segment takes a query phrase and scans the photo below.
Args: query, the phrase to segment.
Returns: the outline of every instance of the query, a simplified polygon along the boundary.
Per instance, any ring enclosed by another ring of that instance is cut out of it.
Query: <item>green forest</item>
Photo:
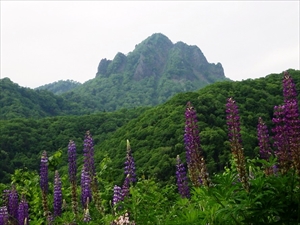
[[[284,160],[276,157],[276,129],[279,125],[274,122],[275,106],[289,106],[291,97],[295,103],[300,100],[299,95],[295,94],[289,98],[285,86],[285,73],[269,74],[262,78],[239,81],[219,81],[192,92],[184,92],[176,94],[164,103],[153,106],[140,106],[125,108],[115,111],[98,110],[68,101],[63,97],[43,90],[39,90],[40,96],[29,89],[19,88],[9,80],[0,81],[14,94],[1,99],[0,142],[0,190],[8,190],[27,202],[30,208],[28,218],[31,224],[79,224],[87,222],[91,224],[270,224],[300,224],[300,204],[298,159],[292,159],[283,165]],[[268,158],[261,158],[261,145],[257,129],[261,117],[271,137],[272,156]],[[228,133],[232,131],[228,117],[229,108],[228,99],[234,99],[232,108],[238,106],[238,115],[234,115],[240,123],[234,134],[228,137]],[[188,147],[200,152],[192,153],[191,160],[187,159],[187,123],[193,131],[192,138],[200,138],[200,142]],[[72,181],[70,173],[70,152],[74,147],[70,147],[70,140],[76,143],[77,167],[76,175]],[[300,94],[300,70],[289,69],[287,73],[295,86],[287,87]],[[91,193],[84,199],[83,194],[84,187],[80,183],[84,176],[84,170],[90,180]],[[288,146],[297,146],[299,152],[300,139],[291,137],[298,136],[287,131]],[[45,188],[41,183],[43,166],[49,170],[49,187]],[[18,221],[17,214],[7,217],[8,224],[30,224]],[[59,191],[65,205],[57,209],[55,195]],[[85,166],[89,150],[93,152],[90,164],[94,163],[95,169]],[[4,110],[8,102],[13,102],[16,109]],[[187,112],[193,112],[195,121],[188,120]],[[19,99],[31,93],[26,104]],[[190,191],[184,196],[180,190],[184,186]],[[278,172],[267,172],[275,165],[279,167]],[[130,217],[130,223],[119,222],[126,217]],[[0,205],[8,204],[4,197]],[[32,112],[26,107],[32,103]],[[80,194],[85,201],[78,202]],[[299,114],[294,119],[298,125]],[[297,103],[294,111],[300,110]],[[300,135],[296,125],[295,132]],[[237,140],[233,137],[238,132]],[[178,174],[184,175],[180,180]],[[189,101],[193,107],[187,105]],[[199,178],[192,179],[194,175]]]

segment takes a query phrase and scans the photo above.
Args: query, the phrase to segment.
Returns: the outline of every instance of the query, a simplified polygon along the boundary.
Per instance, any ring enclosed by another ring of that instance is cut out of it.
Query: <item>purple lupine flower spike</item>
[[[203,152],[202,148],[200,144],[200,140],[199,131],[197,123],[197,117],[196,112],[193,106],[188,101],[185,113],[186,122],[185,123],[185,127],[184,140],[186,152],[186,158],[189,172],[191,179],[194,186],[199,186],[203,183],[206,187],[210,185],[210,180],[209,175],[207,171],[206,164],[203,156]]]
[[[136,178],[135,167],[134,159],[132,155],[130,144],[129,140],[127,140],[127,151],[125,165],[124,172],[126,177],[125,178],[122,188],[122,192],[123,200],[129,193],[130,185],[135,182],[136,182]]]
[[[41,158],[40,173],[40,185],[42,192],[42,201],[44,213],[45,216],[49,214],[48,207],[47,199],[48,187],[48,160],[47,153],[45,150],[42,154]]]
[[[228,98],[227,100],[226,109],[227,117],[226,115],[228,130],[228,134],[231,145],[231,149],[236,165],[238,174],[241,181],[244,187],[247,191],[249,190],[248,175],[246,171],[246,167],[243,149],[242,146],[240,123],[240,119],[237,105],[233,98]]]
[[[89,203],[89,201],[90,203],[92,198],[91,187],[91,181],[90,176],[84,165],[82,170],[81,177],[81,196],[82,206],[85,208],[87,208]]]
[[[91,177],[95,176],[95,172],[94,157],[94,146],[92,137],[89,131],[87,131],[85,137],[84,142],[84,146],[83,150],[84,154],[84,163],[86,168],[88,172]]]
[[[113,198],[112,205],[114,206],[119,202],[123,200],[122,195],[122,191],[121,187],[120,187],[116,185],[115,184],[113,191],[114,195],[113,193]]]
[[[60,216],[62,212],[62,205],[63,201],[62,198],[61,179],[57,170],[55,171],[54,184],[54,217]]]
[[[271,152],[270,139],[268,130],[266,125],[261,117],[260,116],[258,120],[257,131],[257,135],[259,144],[260,152],[260,157],[268,161],[272,154]]]
[[[270,139],[268,129],[261,117],[259,117],[258,121],[257,130],[257,134],[259,145],[260,153],[259,151],[260,155],[261,158],[266,160],[269,161],[269,159],[272,155],[272,152],[270,143]],[[265,174],[268,175],[273,174],[273,168],[271,167],[269,168],[265,168]]]
[[[92,196],[95,202],[96,207],[99,212],[103,211],[101,204],[100,195],[99,195],[97,179],[96,174],[96,172],[94,160],[94,145],[91,133],[87,131],[85,136],[84,143],[84,150],[83,148],[84,156],[84,166],[86,173],[87,171],[86,179],[89,179],[89,188],[92,192],[91,193],[92,195],[89,199],[89,203],[92,199]]]
[[[19,203],[18,210],[18,219],[19,225],[28,225],[29,223],[29,214],[28,210],[29,210],[28,204],[23,195],[21,202]]]
[[[78,210],[77,191],[77,185],[76,176],[77,172],[76,159],[76,146],[74,141],[70,140],[68,147],[68,153],[69,171],[69,179],[71,184],[72,206],[73,214],[74,212],[75,216],[78,214]]]
[[[179,155],[177,155],[176,175],[177,180],[177,184],[178,190],[182,198],[190,198],[190,191],[188,185],[186,171],[184,166],[181,162]]]
[[[47,153],[45,150],[42,154],[41,158],[40,173],[40,186],[43,192],[47,193],[48,191],[48,160]]]
[[[287,130],[289,138],[289,147],[291,154],[293,167],[295,168],[298,174],[300,174],[300,126],[299,109],[297,95],[296,87],[294,82],[292,78],[287,71],[284,72],[283,87],[283,91],[285,110],[285,116],[287,128]]]
[[[4,225],[8,224],[9,216],[7,208],[7,206],[4,206],[0,207],[0,225]]]
[[[280,171],[284,174],[285,173],[289,170],[291,162],[291,154],[289,146],[288,126],[287,127],[285,116],[285,105],[281,105],[279,106],[275,106],[274,109],[274,116],[272,120],[275,126],[272,130],[273,134],[274,132],[274,138],[273,136],[274,141],[273,145],[275,150],[274,152],[279,162],[279,167]]]
[[[130,143],[128,139],[127,142],[127,153],[126,157],[125,168],[124,172],[126,176],[129,175],[129,179],[131,183],[137,182],[136,181],[136,175],[135,170],[136,170],[135,166],[134,157],[133,159]]]
[[[69,179],[71,183],[76,183],[77,166],[76,165],[76,146],[74,142],[75,141],[70,140],[68,147],[68,154],[69,170]]]
[[[18,194],[16,188],[15,190],[15,186],[12,186],[12,188],[9,195],[9,199],[8,210],[9,216],[10,214],[12,218],[17,219],[18,217],[18,206],[19,202],[18,201]]]

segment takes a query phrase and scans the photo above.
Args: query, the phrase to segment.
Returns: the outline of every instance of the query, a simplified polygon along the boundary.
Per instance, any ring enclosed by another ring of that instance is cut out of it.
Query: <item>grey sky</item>
[[[220,62],[223,66],[226,76],[234,80],[262,77],[271,73],[279,73],[290,68],[299,69],[299,19],[299,1],[189,1],[84,1],[1,1],[1,78],[8,77],[14,82],[22,86],[32,88],[59,80],[71,79],[82,83],[95,77],[98,64],[102,58],[113,59],[117,52],[128,53],[134,50],[135,45],[139,43],[154,33],[161,33],[165,35],[174,43],[182,41],[189,45],[197,45],[202,51],[209,62],[214,63]]]

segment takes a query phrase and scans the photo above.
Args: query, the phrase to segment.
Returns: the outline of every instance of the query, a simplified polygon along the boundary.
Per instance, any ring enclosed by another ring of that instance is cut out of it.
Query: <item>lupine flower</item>
[[[272,120],[275,126],[272,130],[274,134],[274,143],[273,143],[275,151],[274,152],[279,162],[279,167],[282,173],[286,173],[290,167],[291,161],[291,154],[289,146],[289,144],[288,127],[286,123],[285,110],[285,105],[281,105],[279,106],[275,106],[274,109],[274,116]]]
[[[7,206],[2,206],[4,207],[0,207],[0,225],[4,225],[8,224],[9,215],[8,213]]]
[[[74,214],[77,215],[78,213],[77,209],[78,205],[77,198],[77,187],[76,176],[77,172],[76,159],[76,147],[75,142],[71,140],[69,143],[68,148],[68,152],[69,170],[69,178],[71,185],[72,204],[72,209]]]
[[[12,188],[9,195],[9,199],[8,210],[9,215],[15,219],[19,218],[18,217],[18,203],[19,205],[18,198],[18,194],[16,188],[15,190],[15,186],[12,186]]]
[[[226,108],[227,118],[228,134],[231,145],[231,149],[233,156],[236,165],[239,178],[243,185],[246,190],[249,190],[248,176],[246,171],[246,167],[243,149],[242,147],[242,143],[240,129],[240,120],[237,103],[232,99],[234,98],[228,98],[227,101]]]
[[[45,150],[42,154],[41,158],[40,173],[40,185],[42,192],[42,202],[44,211],[44,215],[48,215],[49,214],[47,201],[48,185],[48,160],[47,153]]]
[[[85,136],[84,143],[84,150],[83,148],[84,156],[84,165],[85,169],[88,174],[89,184],[90,185],[89,189],[92,191],[93,200],[95,201],[96,208],[97,208],[100,213],[102,210],[99,192],[98,191],[98,185],[96,177],[96,173],[94,159],[94,145],[93,141],[92,136],[89,131],[87,131]],[[89,203],[92,199],[92,198],[89,198]]]
[[[270,156],[272,155],[271,150],[269,135],[268,130],[266,125],[260,116],[258,120],[257,131],[257,135],[259,144],[260,152],[260,156],[262,159],[269,160]]]
[[[28,204],[24,198],[24,196],[19,204],[18,209],[18,219],[19,225],[28,225],[29,223],[29,215],[28,211],[29,207],[28,209]]]
[[[85,209],[88,205],[90,201],[91,202],[92,197],[91,188],[91,180],[88,171],[86,171],[85,165],[82,170],[81,177],[81,197],[82,205]]]
[[[257,134],[259,145],[260,152],[260,157],[268,161],[272,154],[270,143],[270,139],[267,127],[261,117],[259,117],[258,121],[257,130]],[[271,168],[265,168],[265,174],[268,175],[273,174],[273,169]]]
[[[42,154],[41,158],[40,173],[40,186],[43,192],[47,193],[48,191],[48,160],[47,153],[45,150]]]
[[[130,183],[132,183],[136,182],[136,176],[135,169],[136,171],[134,159],[133,158],[131,149],[130,144],[128,139],[127,141],[127,152],[125,164],[125,168],[124,172],[126,176],[129,175],[129,179]]]
[[[283,87],[283,91],[285,110],[285,116],[287,128],[287,130],[289,138],[289,147],[292,159],[293,165],[298,173],[300,173],[300,126],[299,109],[298,104],[297,93],[295,84],[293,80],[287,71],[284,72]]]
[[[122,191],[121,187],[120,187],[116,185],[115,184],[113,191],[114,195],[113,193],[113,198],[112,205],[114,206],[119,202],[123,200]]]
[[[57,170],[55,171],[54,186],[54,217],[60,216],[62,212],[62,194],[61,183],[61,179]]]
[[[84,164],[86,168],[86,169],[91,177],[95,176],[95,172],[94,157],[94,149],[93,140],[91,135],[89,131],[87,131],[85,137],[84,142],[84,146],[83,150],[84,154]]]
[[[184,165],[181,162],[179,155],[177,155],[176,175],[177,180],[177,184],[178,190],[182,198],[190,198],[190,191],[188,185],[187,179],[186,172]]]
[[[190,102],[188,102],[185,114],[186,121],[185,126],[185,130],[184,139],[186,151],[186,157],[189,173],[191,177],[192,182],[195,186],[199,186],[203,183],[205,186],[209,186],[210,182],[209,175],[206,168],[206,164],[203,155],[203,151],[201,147],[200,142],[199,132],[197,124],[197,117],[196,112]]]
[[[124,200],[127,195],[128,197],[130,190],[130,176],[129,174],[125,177],[122,187],[122,193],[121,191],[122,195],[122,200]]]
[[[76,183],[77,166],[76,165],[76,146],[74,142],[75,141],[70,140],[68,147],[68,153],[69,171],[69,179],[71,183],[71,184]]]

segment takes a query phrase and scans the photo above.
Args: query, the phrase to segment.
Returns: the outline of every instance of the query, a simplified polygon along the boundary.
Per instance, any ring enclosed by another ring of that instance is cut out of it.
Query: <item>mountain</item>
[[[55,94],[58,95],[64,93],[73,89],[81,85],[82,84],[76,81],[70,80],[60,80],[55,82],[43,85],[36,88],[34,89],[39,90],[46,90],[50,91]]]
[[[247,157],[253,158],[258,155],[257,127],[258,117],[262,117],[271,132],[274,106],[283,103],[282,85],[283,73],[279,74],[270,74],[264,78],[252,79],[237,82],[227,81],[217,82],[194,92],[179,93],[163,104],[152,107],[141,107],[133,109],[124,109],[113,112],[103,112],[95,114],[80,116],[59,116],[35,120],[21,118],[10,120],[4,120],[0,122],[0,182],[8,179],[8,174],[17,168],[27,167],[38,170],[41,152],[46,149],[50,155],[60,149],[62,153],[62,161],[59,166],[61,171],[67,172],[67,146],[70,139],[74,140],[78,148],[77,153],[82,156],[83,137],[86,131],[90,129],[95,145],[95,161],[98,166],[103,159],[110,158],[112,163],[108,165],[110,176],[114,183],[120,182],[123,177],[123,169],[126,153],[126,139],[130,140],[132,150],[136,165],[138,176],[153,177],[163,182],[174,182],[176,155],[180,155],[181,159],[185,160],[185,151],[183,137],[185,122],[184,110],[189,100],[196,110],[200,135],[201,145],[204,151],[208,169],[210,173],[215,173],[223,170],[230,162],[230,146],[228,140],[226,120],[226,99],[232,97],[236,100],[239,110],[241,121],[241,133],[244,150]],[[296,85],[297,92],[300,93],[300,70],[288,70]],[[300,102],[300,94],[297,98]]]
[[[68,115],[81,115],[106,111],[113,111],[124,108],[131,108],[143,106],[154,106],[165,102],[174,95],[181,92],[195,91],[209,84],[219,81],[228,80],[224,75],[223,67],[220,63],[214,64],[208,62],[200,49],[196,46],[190,46],[182,42],[178,42],[174,44],[164,35],[158,33],[152,35],[137,45],[134,50],[127,55],[121,53],[117,53],[113,60],[102,59],[99,64],[96,77],[82,84],[78,82],[70,80],[65,81],[61,80],[53,83],[44,85],[35,89],[23,88],[9,80],[8,78],[0,79],[0,107],[1,119],[10,119],[19,117],[32,118],[40,118],[49,116]]]
[[[87,108],[93,107],[98,110],[113,111],[122,108],[130,108],[140,106],[152,106],[160,104],[171,98],[175,94],[182,92],[192,91],[197,90],[209,84],[219,81],[228,80],[225,76],[221,63],[209,63],[200,49],[196,46],[190,46],[182,42],[178,42],[174,44],[165,36],[159,33],[155,33],[136,46],[134,50],[126,55],[122,53],[117,53],[113,60],[102,59],[99,64],[97,73],[95,78],[86,82],[73,90],[63,94],[65,98],[71,101],[76,101]]]

